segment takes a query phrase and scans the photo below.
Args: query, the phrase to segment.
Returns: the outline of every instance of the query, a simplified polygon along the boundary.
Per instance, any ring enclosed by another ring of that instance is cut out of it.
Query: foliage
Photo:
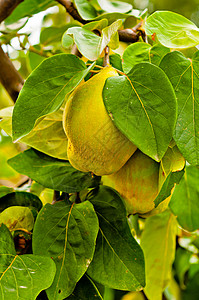
[[[119,1],[97,0],[88,1],[74,0],[69,15],[57,1],[26,0],[18,5],[0,29],[0,42],[10,46],[17,37],[22,50],[12,50],[14,61],[20,64],[19,71],[26,80],[16,102],[12,102],[0,86],[0,161],[0,299],[92,300],[97,299],[114,300],[147,299],[151,300],[172,299],[198,299],[199,249],[199,108],[198,95],[199,52],[196,47],[199,43],[199,29],[194,23],[183,16],[170,11],[157,11],[152,14],[136,9],[129,3]],[[40,44],[30,45],[31,34],[26,32],[25,27],[29,17],[43,11],[44,16],[40,33]],[[111,64],[112,74],[104,76]],[[131,42],[124,38],[131,32]],[[46,8],[57,6],[53,13]]]

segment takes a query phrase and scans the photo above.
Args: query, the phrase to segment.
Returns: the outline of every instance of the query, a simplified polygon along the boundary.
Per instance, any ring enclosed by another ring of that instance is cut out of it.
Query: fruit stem
[[[104,50],[104,54],[103,67],[105,67],[109,65],[110,65],[109,54],[109,48],[107,45]]]

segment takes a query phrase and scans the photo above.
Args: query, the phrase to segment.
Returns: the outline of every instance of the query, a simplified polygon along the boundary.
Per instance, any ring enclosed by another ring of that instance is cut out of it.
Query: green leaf
[[[84,173],[77,170],[72,167],[68,161],[59,160],[46,155],[32,149],[30,149],[16,156],[9,160],[9,164],[16,170],[20,173],[24,174],[42,185],[51,189],[66,192],[68,193],[77,192],[89,187],[94,187],[99,184],[100,178],[98,177],[93,177],[91,173]]]
[[[181,226],[185,229],[189,231],[193,231],[199,228],[199,205],[198,207],[199,191],[198,181],[199,179],[199,168],[191,166],[187,166],[185,170],[184,176],[180,182],[178,186],[176,186],[169,205],[173,213],[177,216],[177,220]]]
[[[40,199],[35,195],[31,193],[27,192],[13,192],[12,188],[11,191],[7,194],[3,196],[0,195],[1,199],[0,200],[0,212],[1,212],[5,209],[11,206],[23,206],[31,208],[35,208],[38,212],[42,207],[42,203]],[[1,187],[0,189],[0,193],[1,193]]]
[[[184,174],[184,170],[180,171],[172,172],[170,172],[163,184],[160,191],[154,201],[156,207],[163,201],[172,194],[171,193],[171,192],[175,184],[179,184],[179,183],[181,179]]]
[[[27,299],[31,300],[35,300],[38,294],[44,289],[48,288],[52,284],[53,280],[56,270],[54,262],[50,258],[39,256],[31,255],[16,255],[14,244],[10,233],[5,225],[1,224],[0,227],[0,283],[1,287],[0,292],[0,298],[6,300]]]
[[[37,255],[42,255],[51,257],[54,261],[57,267],[57,272],[53,284],[47,291],[48,299],[63,299],[71,294],[74,289],[76,284],[86,271],[93,257],[96,239],[99,228],[98,221],[96,214],[91,203],[87,201],[82,203],[69,205],[62,201],[60,201],[53,205],[47,204],[45,206],[40,212],[35,223],[33,235],[33,253]]]
[[[100,19],[102,20],[90,22],[84,25],[83,28],[91,31],[98,29],[96,30],[101,30],[106,27],[108,26],[108,20],[106,19]]]
[[[12,206],[7,208],[0,213],[0,224],[3,223],[7,226],[10,231],[16,230],[19,229],[24,229],[30,231],[33,229],[34,223],[34,219],[33,215],[31,211],[28,207],[16,206]]]
[[[74,0],[75,4],[80,15],[84,20],[90,20],[95,18],[96,16],[97,18],[97,12],[90,2],[91,1],[85,0]]]
[[[121,198],[117,192],[110,188],[105,186],[100,186],[99,190],[94,190],[91,194],[87,196],[88,200],[93,204],[98,216],[100,229],[97,240],[95,253],[93,260],[90,265],[88,270],[88,274],[93,280],[111,288],[125,290],[141,290],[145,284],[144,259],[142,251],[140,247],[132,235],[127,220],[126,211]]]
[[[188,270],[189,270],[190,266],[190,260],[192,255],[191,252],[190,252],[185,249],[178,247],[180,248],[177,248],[174,264],[175,271],[180,283],[180,287],[183,289],[185,289],[185,275]]]
[[[30,146],[48,155],[55,157],[59,159],[67,159],[67,149],[68,141],[62,125],[63,112],[63,108],[60,108],[59,110],[43,118],[32,130],[29,134],[19,140],[20,142]],[[8,135],[12,135],[12,117],[13,107],[8,107],[0,110],[0,118],[3,118],[0,122],[0,126]]]
[[[34,127],[36,120],[59,109],[63,102],[66,95],[72,91],[82,80],[87,74],[92,66],[87,69],[83,61],[74,55],[70,54],[58,54],[45,60],[33,71],[24,84],[14,108],[13,115],[13,140],[19,139],[28,134]]]
[[[74,291],[73,292],[67,299],[70,300],[96,300],[103,300],[103,298],[100,292],[95,284],[87,274],[85,274],[80,280],[77,284]]]
[[[43,28],[40,35],[40,43],[46,46],[47,45],[51,45],[55,43],[59,43],[64,32],[70,27],[77,25],[78,24],[68,24],[61,27],[53,27],[55,26]]]
[[[166,47],[173,48],[188,48],[193,47],[199,44],[199,28],[193,23],[189,20],[183,16],[173,12],[167,11],[156,11],[151,15],[147,18],[145,26],[146,34],[149,35],[155,35],[160,43]]]
[[[179,149],[185,158],[190,164],[195,165],[199,165],[199,105],[197,99],[199,92],[198,88],[199,82],[199,50],[194,55],[192,61],[184,56],[181,52],[176,51],[169,53],[162,59],[160,66],[164,71],[167,75],[171,82],[174,88],[176,95],[178,103],[178,116],[174,136],[175,141]]]
[[[165,211],[165,212],[155,216],[150,217],[146,220],[145,227],[143,233],[141,237],[141,246],[144,252],[146,267],[146,286],[144,290],[146,295],[149,299],[158,300],[162,300],[162,293],[165,288],[171,279],[172,265],[174,259],[175,253],[175,243],[177,226],[176,225],[176,219],[169,211]]]
[[[188,281],[186,289],[182,291],[182,300],[196,300],[198,299],[199,281],[199,271],[198,264],[192,264],[189,270],[188,277]],[[194,270],[194,273],[191,277],[192,270],[194,269],[196,269],[196,271]]]
[[[114,123],[123,134],[138,147],[141,151],[155,160],[160,161],[167,149],[170,141],[172,137],[176,121],[176,98],[171,84],[163,71],[157,66],[147,63],[140,63],[135,66],[127,76],[112,77],[107,79],[104,87],[103,94],[104,102],[107,110]]]
[[[15,189],[4,186],[0,186],[0,198],[1,198],[7,195],[8,194],[12,193],[14,190]],[[1,202],[3,200],[0,200],[0,204]],[[1,206],[0,208],[1,210]]]
[[[66,32],[66,34],[72,34],[75,42],[79,51],[87,58],[92,61],[97,60],[97,59],[100,55],[106,46],[106,45],[110,45],[113,49],[116,49],[119,45],[119,40],[117,31],[122,24],[122,20],[117,20],[109,26],[104,28],[102,31],[102,35],[101,37],[95,34],[89,30],[81,27],[75,27],[69,28]]]
[[[17,6],[12,13],[6,20],[6,24],[9,24],[14,23],[23,18],[27,16],[29,17],[46,9],[51,6],[56,5],[56,2],[52,0],[47,0],[43,1],[39,0],[27,0],[25,1],[24,1]]]
[[[132,68],[137,64],[143,62],[149,62],[158,65],[163,57],[170,51],[169,49],[161,45],[157,44],[152,47],[150,44],[145,43],[141,42],[137,42],[128,46],[125,50],[123,54],[123,69],[126,74],[129,73]]]
[[[132,9],[132,5],[131,4],[119,1],[115,1],[101,0],[97,0],[98,3],[102,9],[103,10],[110,13],[118,12],[122,13],[126,13]]]

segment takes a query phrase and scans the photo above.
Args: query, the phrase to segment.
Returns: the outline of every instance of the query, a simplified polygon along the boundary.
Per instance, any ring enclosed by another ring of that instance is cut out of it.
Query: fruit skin
[[[105,82],[108,77],[114,76],[118,76],[116,70],[110,66],[107,66],[99,73],[84,83],[80,84],[71,95],[66,103],[63,118],[63,126],[68,139],[68,147],[67,152],[68,158],[72,166],[77,169],[84,172],[88,172],[90,171],[99,176],[113,173],[120,169],[132,155],[135,151],[138,148],[133,144],[116,128],[106,110],[103,102],[102,93]]]
[[[146,213],[154,208],[154,200],[158,193],[159,166],[159,163],[158,163],[149,157],[144,154],[138,149],[133,155],[121,169],[117,172],[113,174],[106,176],[102,177],[103,184],[110,186],[117,190],[121,195],[124,200],[127,210],[128,214],[135,214],[137,213],[142,214]]]

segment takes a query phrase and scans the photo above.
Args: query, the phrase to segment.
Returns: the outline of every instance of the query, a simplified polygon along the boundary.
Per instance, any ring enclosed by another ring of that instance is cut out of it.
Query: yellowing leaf
[[[59,110],[47,116],[35,126],[35,127],[28,135],[21,139],[19,141],[28,145],[48,155],[61,159],[67,159],[67,138],[64,132],[62,125],[62,107]],[[0,113],[0,118],[2,118],[1,123],[0,121],[0,126],[7,134],[11,135],[12,131],[12,115],[13,107],[8,107],[1,110]]]
[[[171,278],[172,264],[174,259],[175,251],[176,225],[176,218],[169,211],[165,211],[164,213],[151,217],[147,220],[145,224],[145,228],[141,237],[141,246],[144,252],[146,268],[146,286],[144,290],[148,298],[154,300],[162,300],[162,293],[169,282]]]
[[[4,223],[8,228],[10,231],[20,229],[25,229],[29,231],[30,231],[33,229],[34,223],[34,219],[33,215],[31,211],[28,207],[16,206],[11,206],[6,209],[1,213],[0,214],[0,223]]]

